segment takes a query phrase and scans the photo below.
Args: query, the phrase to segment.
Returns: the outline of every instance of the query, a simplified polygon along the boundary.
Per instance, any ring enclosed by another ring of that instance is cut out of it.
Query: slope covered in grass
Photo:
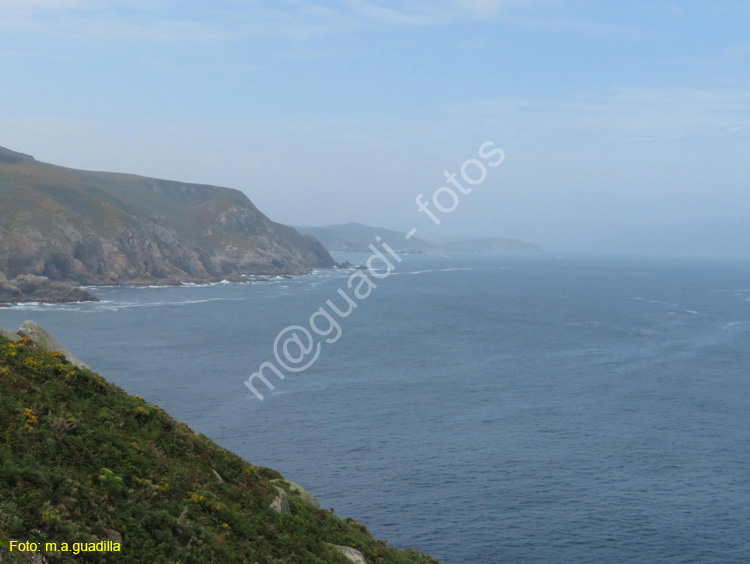
[[[0,562],[32,562],[31,555],[8,551],[10,540],[63,543],[113,541],[123,545],[120,553],[60,553],[44,555],[48,562],[168,563],[351,564],[333,545],[357,548],[369,564],[425,564],[437,562],[412,550],[397,551],[372,538],[362,525],[311,506],[281,481],[278,472],[249,464],[142,399],[128,395],[93,372],[74,367],[62,354],[40,351],[30,339],[11,340],[0,336]],[[277,496],[279,484],[289,489],[289,513],[277,513],[269,507]]]

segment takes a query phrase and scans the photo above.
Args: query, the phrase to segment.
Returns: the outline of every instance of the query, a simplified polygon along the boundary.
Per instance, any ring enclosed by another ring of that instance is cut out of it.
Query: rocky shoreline
[[[0,307],[6,307],[10,304],[27,303],[33,302],[42,303],[98,302],[99,299],[80,286],[65,282],[53,281],[46,277],[29,274],[18,276],[11,281],[0,271]]]
[[[18,276],[10,281],[0,270],[0,308],[8,308],[18,304],[29,303],[54,304],[89,302],[100,302],[99,298],[89,291],[90,287],[86,287],[70,282],[53,281],[46,277],[28,274]],[[242,275],[236,274],[207,278],[171,279],[135,279],[126,283],[114,284],[97,284],[96,287],[133,286],[170,286],[177,287],[189,285],[207,285],[225,282],[240,284],[246,284],[260,282],[267,282],[277,276],[289,279],[310,274],[313,270],[291,274],[285,273],[250,275]],[[346,262],[341,264],[336,264],[333,268],[342,269],[355,268]]]

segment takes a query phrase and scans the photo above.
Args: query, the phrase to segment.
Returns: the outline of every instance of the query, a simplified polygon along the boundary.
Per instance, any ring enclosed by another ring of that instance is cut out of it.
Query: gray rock
[[[20,289],[18,288],[8,280],[4,273],[0,272],[0,301],[13,302],[20,301],[23,295]]]
[[[0,278],[0,301],[5,302],[17,303],[28,302],[59,303],[92,301],[100,301],[78,285],[69,283],[52,281],[45,276],[27,274],[16,277],[13,281],[3,280],[4,276]]]
[[[224,481],[218,472],[213,468],[211,468],[212,471],[215,476],[220,483],[224,483]]]
[[[77,358],[40,326],[33,321],[27,320],[21,326],[17,335],[31,339],[35,344],[39,348],[46,351],[62,353],[71,364],[83,369],[90,369],[90,367]]]
[[[278,495],[274,499],[269,508],[278,513],[285,514],[290,514],[290,509],[287,492],[283,489],[277,486],[275,486]]]
[[[356,564],[367,564],[363,554],[356,549],[349,547],[342,546],[338,546],[334,545],[334,548],[340,552],[344,556]]]
[[[18,334],[4,329],[0,329],[0,336],[8,339],[14,342],[15,341],[20,337]]]
[[[320,504],[316,498],[299,485],[295,483],[284,480],[274,480],[270,483],[278,484],[282,487],[287,489],[290,492],[298,494],[302,502],[316,509],[320,509]]]

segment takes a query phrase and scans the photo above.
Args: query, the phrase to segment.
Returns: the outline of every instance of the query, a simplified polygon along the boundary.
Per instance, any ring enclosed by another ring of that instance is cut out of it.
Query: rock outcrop
[[[29,338],[40,350],[51,352],[57,352],[63,354],[68,361],[79,368],[86,369],[90,369],[90,367],[84,363],[70,352],[44,329],[33,321],[27,320],[21,326],[17,334],[21,337]]]
[[[320,504],[316,498],[299,485],[293,482],[282,480],[273,480],[271,483],[275,484],[277,490],[285,493],[287,491],[296,495],[299,496],[300,500],[307,505],[316,509],[320,509]],[[281,488],[277,487],[281,485]]]
[[[59,303],[93,301],[100,300],[81,287],[71,283],[63,282],[55,282],[44,276],[37,276],[32,274],[20,275],[10,280],[0,271],[0,303],[19,303],[28,302],[51,303]]]
[[[334,548],[351,561],[357,564],[367,564],[363,554],[358,550],[354,548],[342,546],[334,546]]]
[[[0,329],[0,337],[13,341],[17,340],[17,339],[21,336],[16,333],[14,333],[5,329]]]
[[[334,267],[336,262],[315,238],[271,221],[240,191],[212,186],[192,184],[120,174],[81,171],[40,163],[31,157],[0,148],[0,270],[8,280],[0,290],[0,301],[28,301],[33,294],[36,301],[78,301],[86,298],[85,291],[77,294],[57,283],[76,285],[169,284],[243,279],[245,275],[295,275],[307,273],[312,269]],[[38,278],[27,280],[18,277],[29,275],[46,278],[48,283]],[[48,300],[39,299],[40,294],[51,296]]]
[[[276,490],[277,494],[269,506],[270,509],[278,513],[285,514],[290,514],[290,509],[289,500],[287,492],[283,489],[277,486],[274,489]]]
[[[18,331],[14,333],[5,329],[0,329],[0,337],[7,339],[13,342],[23,338],[29,339],[37,349],[48,352],[56,352],[62,354],[69,363],[81,369],[90,369],[90,367],[80,360],[61,344],[44,329],[33,321],[27,320],[21,326]]]

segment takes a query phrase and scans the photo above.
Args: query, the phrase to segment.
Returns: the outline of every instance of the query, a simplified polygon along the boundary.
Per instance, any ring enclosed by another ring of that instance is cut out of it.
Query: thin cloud
[[[424,26],[439,25],[447,23],[452,19],[452,14],[447,10],[438,5],[418,5],[416,10],[406,11],[380,5],[362,0],[348,0],[348,4],[354,9],[357,14],[371,20],[404,26]]]
[[[516,7],[537,5],[551,0],[446,0],[408,4],[370,0],[340,0],[325,6],[309,0],[291,0],[272,2],[256,0],[226,0],[204,5],[187,15],[176,12],[177,5],[170,2],[145,2],[141,0],[120,0],[113,2],[98,0],[0,0],[0,8],[3,12],[0,28],[24,30],[56,35],[69,35],[99,39],[140,38],[159,40],[237,40],[250,37],[279,37],[302,41],[321,35],[351,31],[376,30],[391,27],[415,27],[440,26],[467,19],[485,18],[512,6]]]
[[[516,137],[590,137],[650,140],[661,139],[682,139],[692,137],[714,137],[736,135],[750,127],[750,91],[746,88],[719,90],[704,90],[692,88],[661,88],[622,87],[599,93],[571,95],[563,98],[535,99],[506,98],[468,101],[447,106],[445,110],[447,114],[501,124],[504,130]]]
[[[36,11],[60,11],[74,9],[87,9],[101,7],[101,3],[90,0],[0,0],[0,10],[3,10],[7,16],[8,11],[21,11],[25,12]]]
[[[455,3],[459,9],[467,12],[485,15],[498,13],[501,9],[515,5],[539,3],[528,0],[456,0]]]

